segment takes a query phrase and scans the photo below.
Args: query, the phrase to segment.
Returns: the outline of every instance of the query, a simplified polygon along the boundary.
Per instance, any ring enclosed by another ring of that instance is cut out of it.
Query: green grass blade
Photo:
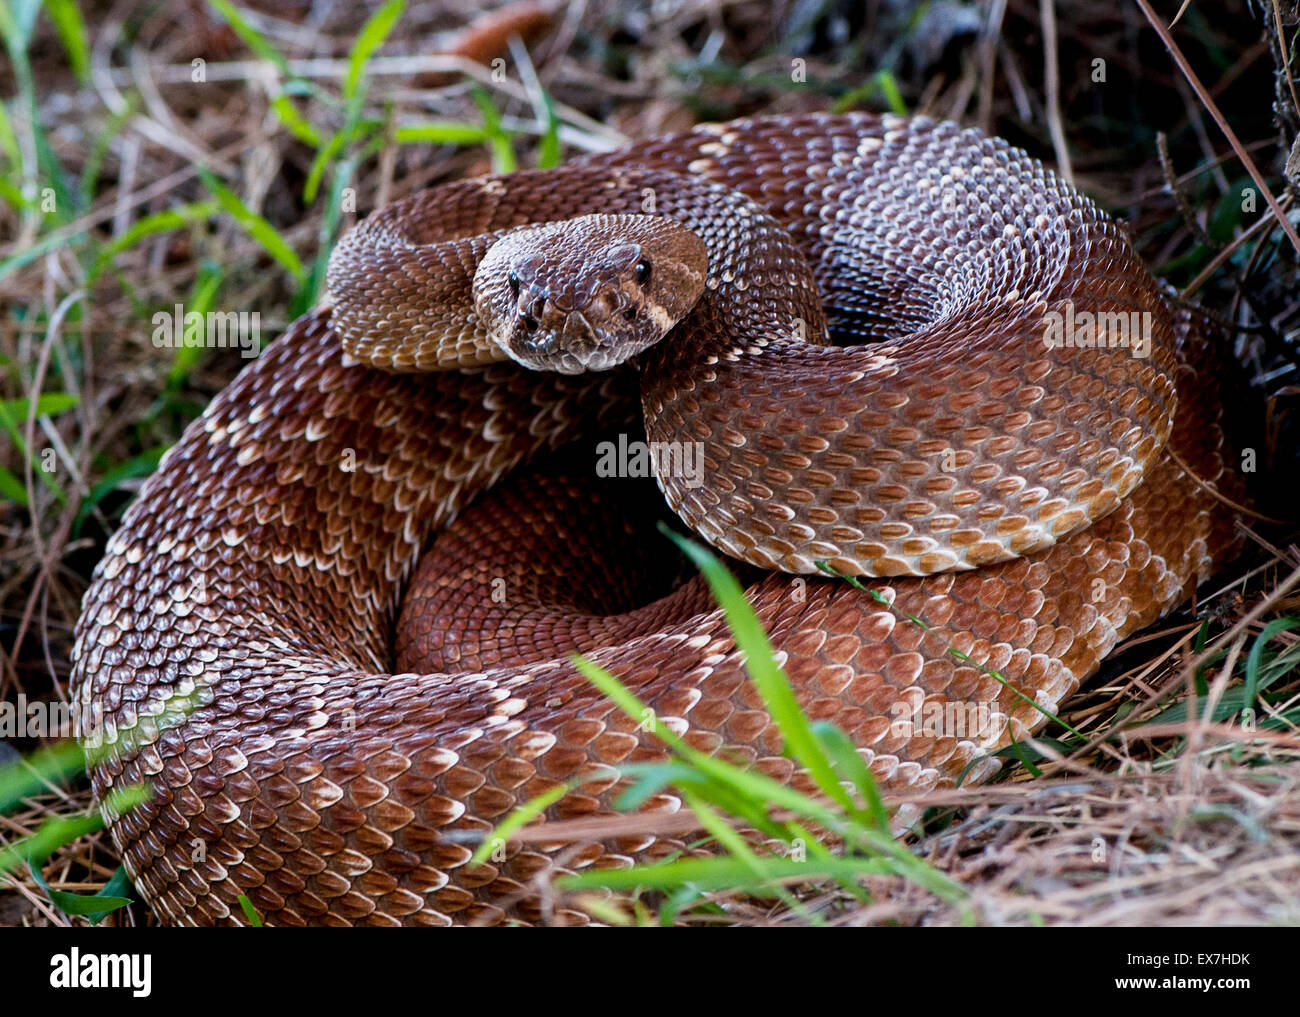
[[[42,179],[41,191],[49,187],[54,193],[55,198],[53,211],[43,213],[57,222],[63,222],[72,219],[78,204],[64,169],[49,143],[46,133],[43,129],[35,128],[32,132],[39,167]]]
[[[62,786],[73,776],[85,772],[85,756],[79,744],[69,739],[38,750],[19,760],[0,766],[0,814],[11,811],[25,799],[46,790],[51,786]]]
[[[762,798],[769,804],[792,811],[825,825],[836,825],[840,819],[832,810],[783,784],[752,770],[745,770],[695,749],[661,723],[654,728],[654,735],[679,754],[687,763],[723,784],[737,788],[741,793]],[[630,716],[638,721],[654,713],[623,686],[613,675],[582,657],[576,655],[570,658],[577,669]]]
[[[188,312],[205,316],[214,309],[216,296],[224,277],[221,270],[211,265],[204,265],[200,270],[192,290],[184,305]],[[174,351],[173,363],[169,370],[166,382],[169,389],[175,390],[183,384],[206,351],[202,346],[186,346],[182,343]]]
[[[249,209],[240,198],[227,188],[208,170],[199,167],[199,175],[207,189],[216,197],[222,209],[232,216],[245,230],[270,256],[287,270],[300,282],[305,279],[305,269],[297,255],[271,224],[266,219]]]
[[[83,167],[79,184],[81,194],[88,205],[97,188],[104,161],[111,149],[112,144],[135,115],[137,111],[138,100],[135,95],[129,95],[121,109],[110,116],[104,127],[95,138],[92,144],[90,153]]]
[[[31,207],[19,188],[6,179],[0,178],[0,197],[16,211],[21,212]],[[1,109],[4,103],[0,103]]]
[[[394,132],[394,141],[399,144],[411,144],[468,145],[485,143],[492,137],[492,133],[484,126],[451,122],[428,122],[398,127]]]
[[[545,123],[545,129],[540,143],[537,161],[538,168],[547,169],[556,167],[560,164],[562,156],[559,134],[559,120],[555,112],[553,103],[549,95],[543,92],[541,96],[542,112]]]
[[[34,834],[16,841],[0,851],[0,873],[11,872],[26,864],[39,865],[57,849],[104,827],[104,820],[100,813],[86,816],[56,817],[46,820]],[[147,800],[153,794],[147,785],[134,785],[112,792],[105,801],[103,808],[115,814],[122,814]]]
[[[26,51],[30,45],[36,20],[41,8],[41,0],[15,0],[11,9],[8,3],[0,3],[0,31],[11,51],[11,57],[20,51],[25,59]]]
[[[79,404],[79,396],[67,393],[45,393],[36,398],[35,416],[55,415],[73,408]],[[31,411],[30,401],[24,397],[10,400],[0,400],[0,420],[13,434],[14,420],[25,420]]]
[[[74,537],[79,537],[85,521],[94,510],[107,495],[119,488],[124,481],[150,475],[154,472],[166,449],[160,446],[139,454],[109,470],[98,483],[93,486],[79,508],[72,532]]]
[[[760,773],[741,768],[692,748],[662,723],[653,729],[656,736],[678,755],[686,767],[700,772],[696,777],[674,782],[684,791],[720,804],[720,789],[734,798],[749,799],[738,808],[728,810],[761,830],[770,831],[788,842],[797,834],[812,846],[809,852],[821,862],[832,856],[797,823],[776,824],[766,816],[768,808],[779,808],[806,819],[842,838],[849,848],[869,852],[882,871],[900,875],[946,901],[965,907],[967,893],[962,886],[913,856],[886,831],[841,816],[822,803]],[[610,673],[576,654],[571,659],[578,670],[632,719],[640,720],[654,714]],[[639,867],[628,871],[626,887],[641,885],[637,880],[647,869]],[[808,862],[799,862],[799,872],[808,877]],[[754,814],[761,811],[759,823],[745,818]]]
[[[685,764],[675,761],[660,763],[626,764],[620,768],[625,777],[638,777],[634,784],[619,795],[614,805],[621,811],[634,811],[641,807],[645,802],[665,788],[678,782],[692,780],[697,776],[697,772]]]
[[[125,900],[129,905],[139,896],[124,866],[120,865],[107,883],[96,892],[91,899],[98,899],[101,905],[109,901]],[[86,912],[85,917],[95,925],[120,905],[115,905],[105,910]]]
[[[325,286],[329,260],[340,219],[344,189],[348,186],[358,166],[367,153],[367,149],[353,154],[335,164],[318,234],[317,254],[306,282],[295,295],[290,307],[292,316],[299,316],[314,306]]]
[[[85,816],[59,817],[45,820],[33,835],[19,839],[0,851],[0,874],[11,873],[30,863],[33,868],[60,847],[103,828],[104,820],[99,814]]]
[[[0,101],[0,149],[15,172],[15,176],[22,177],[23,160],[20,146],[4,103]]]
[[[1206,672],[1209,662],[1197,668],[1194,674],[1194,689],[1196,697],[1204,702],[1208,697],[1209,687]],[[1209,618],[1204,618],[1201,623],[1192,651],[1194,656],[1199,657],[1205,647],[1209,633]]]
[[[895,78],[889,70],[882,68],[876,72],[874,80],[884,97],[891,112],[901,116],[907,115],[909,111]]]
[[[1016,759],[1035,779],[1042,776],[1041,770],[1035,765],[1034,758],[1037,753],[1031,753],[1028,747],[1013,737],[1011,742],[1004,751],[1011,757]]]
[[[370,17],[361,30],[350,55],[348,71],[344,81],[342,90],[345,99],[351,99],[357,94],[364,72],[366,64],[376,49],[381,46],[405,10],[405,0],[389,0]]]
[[[115,257],[147,237],[208,221],[221,208],[217,202],[194,202],[174,209],[168,209],[148,215],[135,222],[119,237],[103,248],[99,253],[89,275],[88,285],[95,280]],[[0,268],[0,278],[5,273]]]
[[[875,779],[865,761],[850,738],[838,727],[828,722],[820,722],[812,725],[812,729],[823,750],[836,766],[843,778],[851,782],[862,796],[866,810],[854,810],[861,821],[885,833],[889,831],[888,814]]]
[[[1260,686],[1260,664],[1263,651],[1272,638],[1279,633],[1293,629],[1300,625],[1300,619],[1288,618],[1277,618],[1268,622],[1254,642],[1247,657],[1244,699],[1247,709],[1254,706]]]
[[[0,400],[0,425],[8,434],[16,449],[24,459],[29,459],[31,454],[25,440],[24,431],[30,408],[29,399]],[[35,408],[36,417],[55,415],[77,406],[79,397],[65,393],[47,393],[38,397]],[[33,465],[33,473],[61,503],[66,503],[66,494],[53,474]],[[25,487],[19,482],[19,487],[25,492],[21,502],[26,505]]]
[[[77,234],[74,238],[54,233],[42,237],[28,247],[14,254],[0,263],[0,280],[36,261],[43,257],[48,253],[72,242],[84,238],[85,234]]]
[[[29,501],[25,485],[5,467],[0,463],[0,496],[22,507],[29,507]]]
[[[75,893],[52,888],[44,877],[38,864],[29,864],[29,871],[34,880],[42,889],[53,904],[66,915],[85,917],[97,922],[113,911],[132,903],[132,898],[104,893],[108,885],[92,895]],[[118,872],[124,871],[120,866]]]
[[[260,32],[248,23],[239,9],[226,0],[208,0],[209,5],[214,8],[246,46],[259,58],[273,64],[286,76],[291,76],[288,62]]]
[[[490,857],[496,842],[507,842],[513,834],[525,826],[570,791],[573,786],[569,783],[565,783],[540,794],[515,810],[493,831],[487,836],[471,858],[469,865],[480,865]]]
[[[67,54],[71,66],[79,81],[84,85],[89,79],[89,48],[85,24],[75,0],[45,0],[45,5]]]
[[[488,93],[476,85],[471,91],[471,96],[483,117],[485,129],[488,133],[488,145],[491,155],[494,172],[500,174],[511,173],[517,169],[517,161],[511,142],[509,133],[503,128],[500,115]]]
[[[287,94],[282,93],[272,100],[272,108],[280,120],[294,137],[315,148],[319,148],[323,142],[323,136],[302,115],[292,100]]]
[[[250,899],[246,894],[238,894],[237,900],[246,919],[251,927],[264,927],[263,921]]]
[[[712,858],[693,858],[626,869],[598,869],[556,878],[556,886],[565,890],[601,888],[626,891],[641,888],[668,891],[687,883],[704,892],[731,890],[769,896],[773,895],[773,884],[785,880],[812,882],[822,878],[851,879],[893,874],[880,859],[860,858],[834,858],[800,861],[776,857],[762,858],[762,874],[756,874],[746,862],[727,856]]]
[[[746,666],[765,703],[784,735],[790,754],[807,769],[824,792],[850,811],[856,808],[834,772],[775,657],[771,643],[739,584],[718,558],[702,546],[660,526],[663,530],[696,565],[704,576],[725,614],[738,646],[744,655]]]
[[[694,794],[684,793],[682,798],[700,820],[703,826],[726,851],[730,857],[742,863],[752,874],[760,886],[772,883],[767,871],[766,859],[759,858],[739,834],[700,798]],[[820,920],[808,912],[797,899],[782,887],[776,885],[772,887],[776,894],[787,906],[796,911],[815,924],[821,924]]]
[[[327,142],[319,148],[310,167],[304,187],[304,201],[308,204],[314,204],[323,177],[330,164],[350,140],[354,129],[346,126],[333,134]]]

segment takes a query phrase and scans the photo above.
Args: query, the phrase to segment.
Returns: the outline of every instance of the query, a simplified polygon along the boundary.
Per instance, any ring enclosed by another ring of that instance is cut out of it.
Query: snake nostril
[[[624,319],[628,322],[635,322],[639,316],[638,308],[634,305],[633,305],[626,308],[623,313]]]
[[[537,318],[530,314],[524,314],[521,319],[521,323],[525,333],[532,334],[536,332],[540,324]]]

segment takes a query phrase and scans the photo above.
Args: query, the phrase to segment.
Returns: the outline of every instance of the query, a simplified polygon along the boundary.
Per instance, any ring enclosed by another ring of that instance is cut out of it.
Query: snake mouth
[[[556,310],[549,302],[544,310],[520,312],[505,332],[493,337],[512,359],[523,366],[535,370],[546,370],[564,374],[573,374],[611,369],[629,356],[626,346],[620,346],[619,336],[611,336],[592,321],[588,311],[573,310],[566,313]]]
[[[524,292],[518,299],[514,316],[490,335],[509,357],[527,368],[571,374],[609,370],[631,359],[661,340],[675,323],[673,319],[622,287],[611,286],[578,307],[563,308],[552,296]]]

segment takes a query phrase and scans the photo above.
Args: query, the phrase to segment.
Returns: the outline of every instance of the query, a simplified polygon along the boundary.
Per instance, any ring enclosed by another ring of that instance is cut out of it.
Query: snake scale
[[[328,299],[270,346],[190,426],[128,511],[92,581],[75,638],[73,685],[98,795],[147,781],[154,794],[133,810],[105,809],[129,875],[165,923],[237,924],[243,894],[268,924],[425,924],[587,921],[538,889],[538,875],[654,859],[688,848],[689,835],[635,831],[594,843],[513,842],[484,865],[468,865],[475,844],[516,806],[574,777],[582,782],[545,812],[548,822],[604,815],[621,787],[617,764],[663,758],[661,742],[599,694],[568,662],[577,649],[616,675],[689,743],[808,789],[753,688],[721,613],[651,525],[661,509],[637,481],[597,476],[595,442],[620,437],[702,449],[699,471],[660,471],[667,504],[701,538],[740,562],[752,601],[809,716],[841,726],[886,789],[919,789],[987,778],[999,765],[989,753],[1033,731],[1121,639],[1174,607],[1235,550],[1233,520],[1207,487],[1242,499],[1217,393],[1222,366],[1204,323],[1169,303],[1113,221],[1030,156],[972,130],[917,117],[801,115],[712,124],[547,170],[452,182],[379,210],[342,241],[331,262]],[[897,723],[952,704],[989,711],[978,730]],[[602,325],[640,335],[635,356],[616,366]],[[1065,320],[1082,336],[1090,314],[1099,322],[1088,342],[1049,342],[1043,322]],[[876,598],[818,571],[818,562],[869,580]],[[670,816],[684,808],[669,788],[641,809]],[[1146,329],[1117,346],[1114,312]]]

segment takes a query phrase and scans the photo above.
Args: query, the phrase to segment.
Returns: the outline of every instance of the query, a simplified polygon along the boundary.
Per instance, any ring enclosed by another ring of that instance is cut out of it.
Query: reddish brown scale
[[[470,504],[539,452],[632,426],[639,380],[633,371],[564,378],[502,364],[417,376],[346,365],[327,310],[304,317],[208,407],[146,485],[101,562],[78,627],[73,684],[89,744],[109,748],[92,766],[96,793],[149,780],[155,797],[111,823],[129,873],[164,922],[238,923],[243,893],[269,924],[439,924],[486,921],[585,921],[577,911],[545,913],[530,883],[540,872],[647,861],[684,848],[685,837],[629,835],[608,843],[508,845],[503,860],[469,868],[473,844],[516,805],[578,774],[588,779],[546,813],[550,820],[607,812],[618,791],[613,764],[663,757],[660,743],[604,699],[567,662],[567,650],[582,646],[692,742],[806,788],[745,674],[727,627],[694,581],[664,603],[644,600],[672,582],[661,539],[636,518],[600,530],[584,500],[591,474],[521,476]],[[791,534],[860,529],[884,568],[917,568],[955,546],[971,561],[1007,553],[1001,521],[1020,516],[1076,524],[1118,502],[1106,517],[1055,545],[980,571],[872,582],[894,610],[838,581],[766,576],[748,591],[807,710],[845,728],[886,788],[920,788],[987,776],[997,765],[987,752],[1040,726],[1044,716],[981,668],[996,668],[1012,687],[1050,711],[1128,634],[1174,607],[1235,548],[1231,515],[1159,453],[1179,389],[1172,445],[1201,478],[1242,500],[1214,395],[1219,367],[1200,323],[1168,308],[1112,223],[1035,162],[979,135],[920,120],[798,117],[740,123],[643,143],[511,191],[468,181],[414,200],[384,220],[407,234],[427,221],[464,235],[569,213],[572,181],[639,173],[693,173],[744,190],[786,226],[807,259],[838,335],[886,340],[886,347],[725,358],[691,377],[650,356],[644,398],[652,435],[691,433],[706,441],[705,486],[670,495],[688,517],[720,507],[754,528],[700,522],[710,539],[796,564],[810,553]],[[1069,295],[1080,308],[1152,308],[1154,352],[1147,359],[1083,350],[1046,350],[1024,340],[1030,321]],[[392,674],[391,622],[423,548],[440,534],[405,612],[439,634],[426,647],[450,668],[453,649],[480,672]],[[994,726],[958,734],[897,725],[899,703],[919,708],[986,703]],[[405,241],[394,242],[383,284],[395,293],[446,274]],[[1017,249],[1005,227],[1035,209],[1061,209],[1063,228],[1042,228]],[[592,572],[634,540],[644,543],[627,580]],[[391,297],[356,302],[334,288],[335,307],[390,313]],[[704,342],[737,298],[689,321]],[[942,549],[902,558],[904,542],[932,536]],[[677,814],[682,802],[663,791],[644,810]],[[665,190],[659,206],[689,211],[690,201]],[[201,704],[181,720],[173,715],[190,694]],[[484,595],[503,577],[506,602]],[[920,377],[900,370],[930,356]],[[809,376],[810,355],[831,373]]]

